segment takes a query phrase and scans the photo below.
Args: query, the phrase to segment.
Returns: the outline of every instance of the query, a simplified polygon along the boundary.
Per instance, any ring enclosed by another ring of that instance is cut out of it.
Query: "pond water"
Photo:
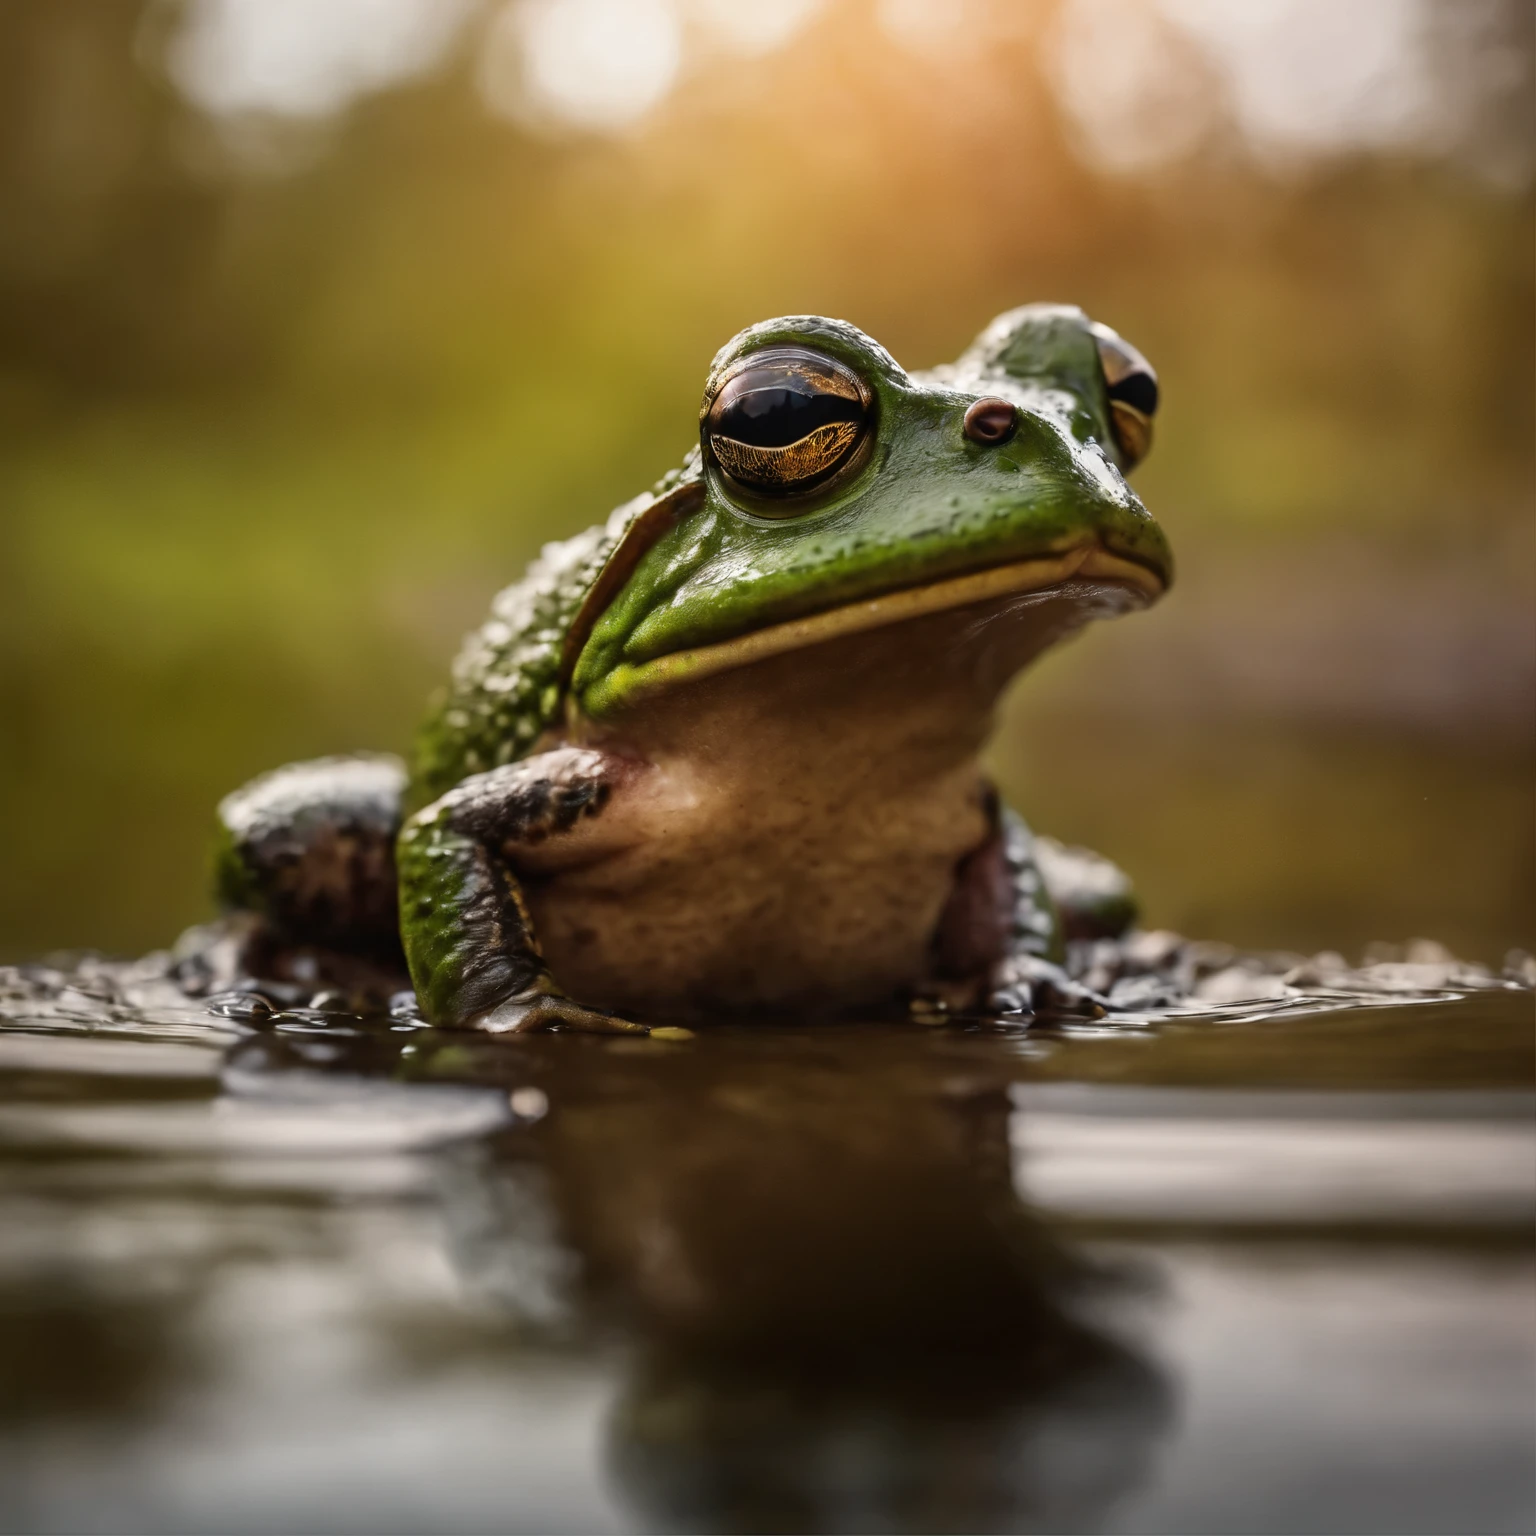
[[[900,1025],[722,1028],[670,1039],[445,1036],[411,1019],[293,1010],[242,1024],[143,971],[89,965],[0,978],[0,1528],[19,1531],[1529,1531],[1536,1520],[1536,1137],[1531,992],[1517,985],[1233,998],[1121,1022],[1050,1029]]]

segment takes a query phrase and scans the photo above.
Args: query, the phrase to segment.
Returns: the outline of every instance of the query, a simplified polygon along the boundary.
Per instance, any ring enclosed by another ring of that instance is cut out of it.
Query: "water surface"
[[[1536,1173],[1530,992],[1443,989],[1433,998],[1247,1003],[1151,1022],[1050,1030],[874,1025],[709,1030],[675,1040],[447,1037],[411,1021],[296,1010],[248,1025],[89,968],[9,978],[0,1057],[0,1526],[17,1531],[760,1531],[1528,1531],[1536,1517]]]

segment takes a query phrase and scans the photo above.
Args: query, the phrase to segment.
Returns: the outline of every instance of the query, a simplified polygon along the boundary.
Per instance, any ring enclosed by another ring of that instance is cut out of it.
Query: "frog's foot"
[[[1016,954],[1009,957],[995,971],[986,1006],[986,1012],[1005,1018],[1049,1021],[1055,1019],[1096,1019],[1104,1017],[1109,1006],[1106,998],[1075,981],[1057,964],[1036,955]]]
[[[649,1035],[649,1027],[600,1010],[589,1008],[558,992],[533,990],[508,999],[488,1010],[465,1020],[464,1027],[494,1034],[518,1034],[555,1030],[600,1034]]]

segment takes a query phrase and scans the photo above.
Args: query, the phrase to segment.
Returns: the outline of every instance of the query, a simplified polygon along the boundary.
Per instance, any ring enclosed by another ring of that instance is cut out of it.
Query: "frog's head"
[[[1033,305],[999,316],[955,364],[908,375],[880,345],[849,324],[815,317],[787,317],[748,327],[719,352],[708,377],[700,415],[701,442],[684,475],[643,510],[595,590],[570,654],[572,693],[586,715],[602,718],[658,688],[856,633],[950,610],[1051,607],[1037,649],[1088,620],[1145,606],[1166,590],[1172,563],[1165,537],[1122,477],[1148,449],[1157,398],[1156,376],[1134,348],[1072,306]]]

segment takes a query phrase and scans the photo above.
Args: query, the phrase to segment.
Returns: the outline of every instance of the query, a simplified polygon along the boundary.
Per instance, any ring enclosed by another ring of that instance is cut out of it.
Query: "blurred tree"
[[[1531,85],[1529,8],[1522,5],[1409,4],[1379,79],[1412,79],[1416,116],[1349,116],[1350,88],[1303,56],[1291,87],[1331,142],[1301,141],[1256,97],[1247,33],[1199,31],[1175,0],[969,5],[802,3],[766,44],[724,28],[719,6],[656,7],[679,75],[628,125],[598,132],[560,118],[589,98],[614,61],[586,34],[587,98],[527,84],[541,66],[527,11],[466,4],[418,42],[420,0],[363,0],[332,15],[376,17],[322,37],[292,30],[313,8],[271,3],[289,51],[256,61],[200,42],[193,71],[189,28],[225,25],[249,0],[25,0],[0,11],[0,952],[90,942],[125,949],[165,939],[202,910],[201,844],[216,795],[252,772],[295,754],[401,744],[458,635],[543,540],[583,526],[677,461],[689,433],[708,357],[736,328],[768,313],[841,313],[880,337],[904,362],[949,357],[996,311],[1035,296],[1082,302],[1149,353],[1164,377],[1166,408],[1142,493],[1169,527],[1183,564],[1173,601],[1133,626],[1111,626],[1042,669],[1008,714],[998,771],[1038,821],[1125,858],[1149,893],[1153,918],[1243,940],[1348,945],[1407,925],[1481,952],[1529,938],[1533,906],[1528,795],[1536,658],[1532,654]],[[1160,49],[1161,94],[1148,94],[1144,54],[1113,49],[1131,16]],[[1240,787],[1216,821],[1212,777]],[[1328,8],[1294,0],[1298,18],[1322,28]]]

